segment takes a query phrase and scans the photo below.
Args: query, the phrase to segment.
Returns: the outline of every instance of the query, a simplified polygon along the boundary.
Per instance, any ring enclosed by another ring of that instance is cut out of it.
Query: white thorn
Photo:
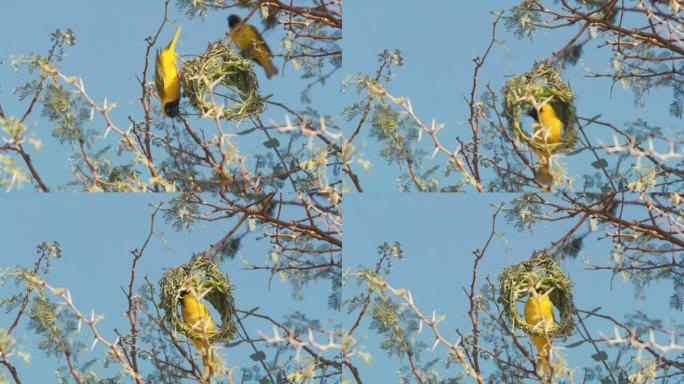
[[[107,137],[107,136],[111,130],[111,126],[108,125],[104,133],[103,138],[103,139]]]
[[[431,156],[431,159],[434,159],[439,151],[439,147],[435,146],[435,147]]]
[[[434,351],[438,345],[440,341],[439,340],[438,338],[435,338],[435,341],[431,349],[431,351]]]

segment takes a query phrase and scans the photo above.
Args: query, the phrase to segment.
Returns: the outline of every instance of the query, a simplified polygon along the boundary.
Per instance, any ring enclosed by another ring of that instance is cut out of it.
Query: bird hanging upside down
[[[174,36],[167,46],[162,50],[157,52],[155,63],[155,84],[162,106],[162,111],[165,116],[173,118],[179,114],[179,105],[181,96],[180,89],[180,80],[177,65],[177,55],[175,51],[175,46],[181,32],[181,28],[177,27]]]
[[[553,329],[554,325],[553,310],[553,306],[549,296],[550,291],[542,293],[532,288],[530,294],[529,298],[525,305],[525,319],[527,324],[546,333]],[[552,372],[552,367],[550,363],[551,341],[551,337],[547,335],[538,336],[530,334],[530,338],[537,352],[540,361],[539,368],[542,374],[548,377]]]
[[[543,150],[535,150],[539,158],[539,170],[535,178],[540,184],[550,186],[553,181],[553,176],[550,171],[550,160],[552,152],[552,148],[561,143],[562,143],[562,134],[563,124],[550,103],[545,103],[540,106],[538,110],[534,107],[528,111],[528,115],[532,117],[535,121],[533,128],[534,133],[533,137],[535,142],[543,147]]]
[[[198,295],[193,287],[181,291],[181,305],[183,321],[189,327],[191,332],[205,335],[205,340],[191,339],[192,343],[199,351],[202,357],[204,370],[203,374],[206,379],[212,375],[213,349],[209,338],[215,331],[215,326],[210,314],[206,305],[201,302],[201,295]]]
[[[268,46],[256,28],[248,24],[244,23],[240,17],[236,15],[232,15],[228,17],[229,27],[229,36],[241,52],[244,57],[253,60],[264,68],[267,77],[268,79],[279,72],[272,62],[270,58],[271,52]]]

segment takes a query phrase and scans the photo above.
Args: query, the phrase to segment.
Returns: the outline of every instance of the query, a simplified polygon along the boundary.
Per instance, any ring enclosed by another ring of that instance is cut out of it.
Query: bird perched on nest
[[[527,324],[546,333],[553,329],[554,325],[553,310],[553,306],[549,297],[550,291],[541,293],[532,288],[528,300],[525,305],[524,311]],[[550,363],[551,341],[550,336],[546,335],[536,336],[538,335],[530,335],[531,340],[536,349],[540,361],[539,368],[542,375],[548,375],[552,373],[552,368]]]
[[[535,122],[533,125],[534,135],[533,135],[535,143],[541,145],[544,149],[535,151],[539,157],[539,170],[536,176],[536,180],[541,184],[550,186],[553,180],[553,176],[550,171],[550,159],[553,147],[563,142],[562,134],[563,124],[550,103],[545,102],[538,109],[534,107],[528,111],[528,115],[532,117]]]
[[[198,349],[202,357],[205,377],[211,376],[212,366],[214,359],[212,348],[209,338],[215,331],[215,325],[206,305],[201,302],[201,294],[199,298],[193,287],[189,287],[180,291],[181,299],[181,310],[184,323],[190,328],[190,332],[204,335],[205,340],[191,339],[192,344]]]
[[[155,85],[162,104],[162,111],[165,116],[173,118],[179,114],[179,106],[181,94],[180,91],[180,81],[177,66],[177,55],[175,51],[175,46],[180,35],[181,28],[177,27],[174,36],[167,46],[162,50],[157,52],[155,63]]]
[[[229,27],[229,31],[228,35],[238,48],[243,56],[249,59],[253,60],[264,68],[267,77],[268,79],[279,72],[272,62],[270,58],[271,52],[268,46],[256,28],[251,25],[244,23],[240,17],[236,15],[230,15],[228,19]]]

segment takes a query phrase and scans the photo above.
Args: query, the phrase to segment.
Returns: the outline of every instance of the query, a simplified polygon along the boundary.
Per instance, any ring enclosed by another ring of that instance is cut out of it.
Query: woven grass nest
[[[263,109],[263,100],[259,95],[259,86],[251,61],[250,61],[234,51],[222,39],[209,44],[207,50],[201,54],[185,62],[180,73],[181,83],[184,95],[192,106],[202,114],[212,115],[218,112],[221,118],[231,120],[237,120],[260,114]],[[213,88],[214,100],[208,93],[211,84],[216,84]]]
[[[574,103],[575,96],[570,86],[563,82],[557,69],[547,62],[536,63],[531,72],[523,73],[512,78],[504,85],[502,92],[504,99],[504,115],[508,122],[508,128],[517,139],[523,142],[530,148],[538,152],[551,153],[568,152],[572,151],[577,141],[577,134],[575,126],[576,114]],[[545,101],[552,106],[563,123],[562,142],[555,144],[547,144],[536,141],[532,134],[521,127],[521,112],[525,113],[534,107],[535,102],[539,108]]]
[[[190,339],[195,340],[215,342],[225,342],[232,339],[236,331],[236,325],[234,319],[235,310],[232,292],[233,287],[228,278],[220,272],[215,262],[203,254],[193,256],[188,264],[181,265],[166,272],[159,282],[161,303],[161,307],[165,313],[165,317],[173,326],[177,330]],[[210,334],[203,332],[192,332],[190,327],[184,323],[180,317],[178,308],[181,300],[181,293],[189,284],[198,292],[207,292],[203,297],[220,315],[220,327]]]
[[[554,338],[561,338],[569,336],[575,327],[575,323],[573,318],[574,306],[572,294],[572,280],[562,272],[554,259],[550,256],[542,252],[534,255],[529,259],[506,268],[499,277],[499,301],[503,306],[504,315],[511,321],[513,327],[519,328],[529,335],[542,336],[547,335]],[[537,291],[547,292],[552,289],[549,298],[559,314],[558,324],[546,332],[538,327],[528,325],[517,309],[518,300],[525,299],[529,294],[529,286],[534,286]]]

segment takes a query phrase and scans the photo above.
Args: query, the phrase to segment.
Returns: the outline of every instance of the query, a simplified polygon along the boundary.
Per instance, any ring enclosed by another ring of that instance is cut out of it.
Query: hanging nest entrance
[[[545,253],[536,253],[532,258],[506,268],[499,276],[499,296],[498,300],[503,306],[504,315],[511,321],[513,327],[522,329],[527,335],[546,336],[557,338],[568,337],[573,331],[575,324],[573,317],[574,307],[572,292],[572,280],[562,272],[554,259]],[[559,314],[559,320],[555,326],[549,330],[545,331],[536,326],[528,324],[517,308],[517,303],[528,296],[530,287],[534,287],[537,291],[546,292],[550,291],[549,298]]]
[[[185,62],[180,73],[180,78],[184,96],[188,99],[190,104],[203,115],[218,113],[221,118],[231,120],[237,120],[260,114],[263,109],[263,100],[259,95],[259,85],[251,62],[232,50],[222,39],[211,43],[203,53]],[[214,99],[208,94],[212,85]]]
[[[523,73],[511,78],[502,89],[504,101],[504,115],[507,119],[509,131],[519,140],[523,142],[531,149],[539,153],[547,153],[552,154],[572,151],[577,141],[577,134],[575,126],[576,114],[574,103],[575,96],[570,86],[563,82],[559,73],[555,67],[547,62],[536,63],[531,72]],[[534,108],[539,108],[546,103],[550,104],[563,124],[562,137],[562,143],[545,143],[521,127],[521,112],[525,113]]]
[[[233,287],[228,278],[220,272],[215,262],[203,254],[194,256],[190,262],[167,271],[159,282],[161,306],[165,313],[165,319],[169,321],[177,331],[182,333],[191,340],[215,342],[226,342],[232,339],[236,331],[236,325],[234,319],[235,310],[232,292]],[[196,292],[205,293],[203,297],[220,315],[220,326],[213,332],[209,334],[205,332],[194,332],[180,317],[178,308],[182,297],[181,293],[188,288],[190,285]]]

